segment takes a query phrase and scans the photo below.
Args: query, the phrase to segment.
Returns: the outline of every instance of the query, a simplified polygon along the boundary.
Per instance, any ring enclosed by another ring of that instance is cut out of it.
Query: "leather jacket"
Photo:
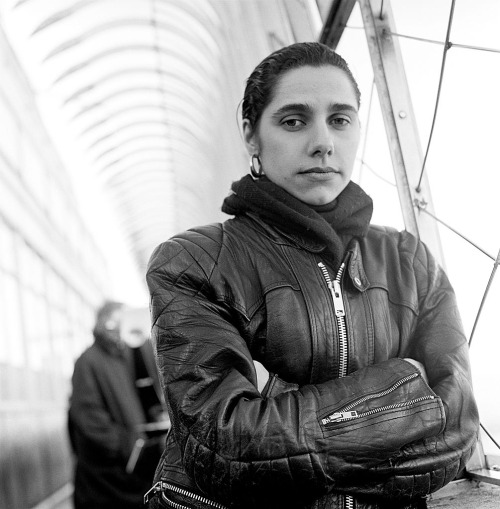
[[[471,385],[467,347],[451,285],[423,243],[408,233],[371,225],[365,237],[350,241],[342,267],[336,275],[323,245],[280,231],[250,213],[224,222],[190,230],[159,246],[152,255],[147,273],[157,360],[173,426],[156,478],[166,483],[167,498],[191,507],[278,508],[370,508],[415,507],[419,500],[454,479],[464,467],[475,446],[479,423]],[[262,395],[258,390],[253,359],[261,362],[272,375]],[[424,381],[418,369],[403,358],[415,358],[425,366],[430,382]]]

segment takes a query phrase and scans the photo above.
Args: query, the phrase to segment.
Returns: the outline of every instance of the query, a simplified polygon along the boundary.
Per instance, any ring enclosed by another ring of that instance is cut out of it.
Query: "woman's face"
[[[313,205],[322,205],[333,201],[347,185],[351,177],[360,136],[357,101],[353,86],[344,71],[331,65],[318,67],[305,66],[288,71],[282,75],[277,83],[272,100],[263,111],[256,130],[252,130],[247,119],[243,123],[245,141],[250,155],[258,154],[265,174],[272,181],[303,202]]]

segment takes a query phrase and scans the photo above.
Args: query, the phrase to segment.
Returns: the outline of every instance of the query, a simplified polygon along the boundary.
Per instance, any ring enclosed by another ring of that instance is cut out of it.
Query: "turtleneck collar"
[[[307,205],[319,214],[322,215],[326,213],[331,212],[334,210],[337,205],[337,199],[333,200],[333,201],[323,205]]]
[[[373,204],[371,198],[356,184],[351,181],[338,197],[331,203],[319,206],[311,206],[299,200],[265,177],[256,181],[247,175],[238,181],[233,183],[231,188],[232,192],[224,201],[222,208],[223,212],[237,216],[248,212],[252,212],[268,223],[287,233],[298,234],[306,238],[323,243],[333,256],[333,263],[337,268],[343,259],[344,251],[344,244],[339,236],[349,239],[356,236],[364,236],[367,231],[373,210]]]

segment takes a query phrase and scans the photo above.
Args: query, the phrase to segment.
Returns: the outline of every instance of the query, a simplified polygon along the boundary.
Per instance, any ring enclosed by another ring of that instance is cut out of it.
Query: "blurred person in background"
[[[157,420],[165,424],[162,401],[158,391],[159,384],[150,342],[139,329],[123,335],[121,327],[126,307],[120,302],[106,302],[97,312],[94,330],[94,342],[75,362],[68,419],[69,433],[75,456],[74,509],[132,509],[143,507],[143,495],[150,487],[155,467],[161,451],[157,437],[150,438],[148,427],[153,427],[154,433],[158,431]]]

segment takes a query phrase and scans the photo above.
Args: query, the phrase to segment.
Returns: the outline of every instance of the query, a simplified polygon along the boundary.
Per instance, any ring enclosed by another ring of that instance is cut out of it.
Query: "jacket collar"
[[[297,233],[288,231],[283,231],[277,226],[271,226],[261,219],[258,215],[251,212],[245,214],[262,227],[273,242],[280,244],[294,244],[314,254],[318,254],[326,249],[325,244],[320,241],[316,241],[310,238],[306,238]],[[361,291],[365,291],[371,286],[365,272],[361,250],[359,242],[356,238],[352,238],[346,251],[345,259],[348,259],[348,269],[347,273],[354,287]]]
[[[353,239],[348,248],[349,257],[348,270],[348,274],[354,287],[363,292],[367,290],[370,286],[370,284],[365,271],[359,242],[357,239]]]

